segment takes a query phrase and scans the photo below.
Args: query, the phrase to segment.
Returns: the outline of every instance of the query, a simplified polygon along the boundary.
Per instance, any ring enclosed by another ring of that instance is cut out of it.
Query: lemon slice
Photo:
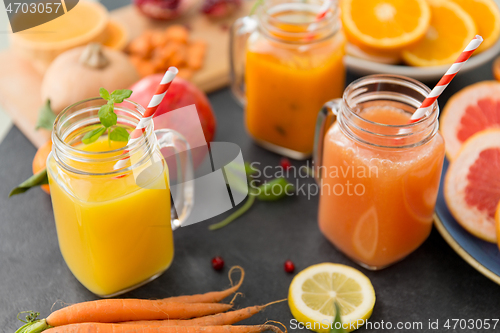
[[[293,280],[290,286],[288,299],[290,310],[297,321],[303,324],[305,328],[317,332],[330,332],[331,324],[335,316],[335,300],[339,306],[344,329],[348,332],[360,328],[371,315],[375,302],[375,292],[369,279],[358,270],[341,264],[323,263],[308,268],[300,272]]]

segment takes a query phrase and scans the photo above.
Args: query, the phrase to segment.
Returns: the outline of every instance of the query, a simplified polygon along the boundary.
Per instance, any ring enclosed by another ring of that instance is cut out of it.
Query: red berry
[[[217,256],[213,258],[211,262],[212,262],[212,266],[215,270],[219,271],[223,269],[224,265],[224,261],[221,256]]]
[[[285,157],[283,157],[280,162],[281,167],[285,170],[285,171],[289,169],[292,165],[289,159]]]
[[[285,272],[289,273],[293,273],[295,269],[295,266],[293,262],[289,260],[286,260],[284,264],[284,268]]]

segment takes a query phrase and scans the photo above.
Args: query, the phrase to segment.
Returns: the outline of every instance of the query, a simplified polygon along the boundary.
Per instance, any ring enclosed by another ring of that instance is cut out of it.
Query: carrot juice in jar
[[[321,19],[315,19],[323,2],[309,1],[289,1],[271,0],[264,3],[258,10],[258,14],[255,20],[255,30],[249,36],[245,44],[242,43],[244,64],[241,74],[244,78],[244,91],[238,92],[236,74],[233,70],[233,91],[245,102],[245,119],[247,131],[258,144],[272,151],[297,159],[309,158],[313,150],[314,134],[317,113],[326,101],[341,96],[345,80],[345,70],[343,62],[345,39],[340,29],[336,0],[331,2],[330,11]],[[244,18],[235,24],[234,30],[243,30],[237,27],[248,23],[249,18]],[[233,55],[233,69],[236,70],[234,62],[237,57]],[[233,48],[237,47],[237,43],[233,41]]]
[[[109,141],[105,135],[89,145],[80,142],[84,134],[94,128],[89,122],[98,121],[97,111],[106,101],[98,98],[75,104],[63,111],[56,121],[53,134],[53,149],[47,161],[47,168],[59,244],[63,257],[74,276],[89,290],[102,297],[111,297],[135,288],[157,277],[169,267],[174,257],[173,236],[171,222],[171,201],[168,168],[161,154],[156,135],[162,140],[162,135],[172,135],[172,133],[155,133],[150,125],[143,136],[130,149],[129,165],[115,171],[117,161],[124,156],[126,142]],[[115,112],[120,114],[119,122],[130,131],[134,128],[144,110],[140,105],[126,101],[115,107]]]
[[[419,247],[430,234],[444,157],[444,141],[438,131],[438,104],[434,104],[424,119],[409,125],[410,117],[430,91],[426,86],[414,80],[402,77],[383,75],[374,75],[357,80],[347,88],[342,99],[327,103],[320,114],[321,121],[317,133],[316,161],[318,165],[320,187],[319,226],[325,237],[347,256],[368,269],[380,269],[399,261]],[[336,121],[332,126],[328,126],[333,117]]]

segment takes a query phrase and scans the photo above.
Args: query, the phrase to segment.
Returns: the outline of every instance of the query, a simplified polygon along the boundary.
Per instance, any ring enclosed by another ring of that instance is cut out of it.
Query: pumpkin
[[[129,60],[127,56],[121,52],[92,43],[84,47],[80,47],[67,51],[56,58],[48,69],[43,79],[41,90],[42,100],[50,99],[53,111],[57,114],[66,107],[81,100],[99,96],[99,88],[103,87],[110,92],[117,89],[125,89],[137,81],[139,76],[134,66]]]

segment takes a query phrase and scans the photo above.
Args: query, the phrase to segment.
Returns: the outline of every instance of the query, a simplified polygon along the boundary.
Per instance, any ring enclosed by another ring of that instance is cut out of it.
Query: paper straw
[[[316,19],[316,21],[319,21],[325,17],[326,15],[330,10],[332,0],[325,0],[317,14]]]
[[[145,131],[147,127],[152,121],[152,119],[159,105],[162,101],[167,92],[167,91],[178,72],[178,69],[175,67],[170,67],[166,72],[159,85],[154,96],[152,98],[140,121],[130,135],[130,137],[127,145],[131,145],[140,138]],[[127,161],[130,157],[129,150],[124,150],[123,154],[128,154],[121,159],[115,164],[114,169],[120,169],[125,166]]]
[[[482,36],[476,35],[449,69],[422,103],[420,107],[414,112],[410,119],[410,124],[418,121],[425,117],[426,112],[431,108],[433,104],[442,93],[452,80],[482,42],[483,40]]]

